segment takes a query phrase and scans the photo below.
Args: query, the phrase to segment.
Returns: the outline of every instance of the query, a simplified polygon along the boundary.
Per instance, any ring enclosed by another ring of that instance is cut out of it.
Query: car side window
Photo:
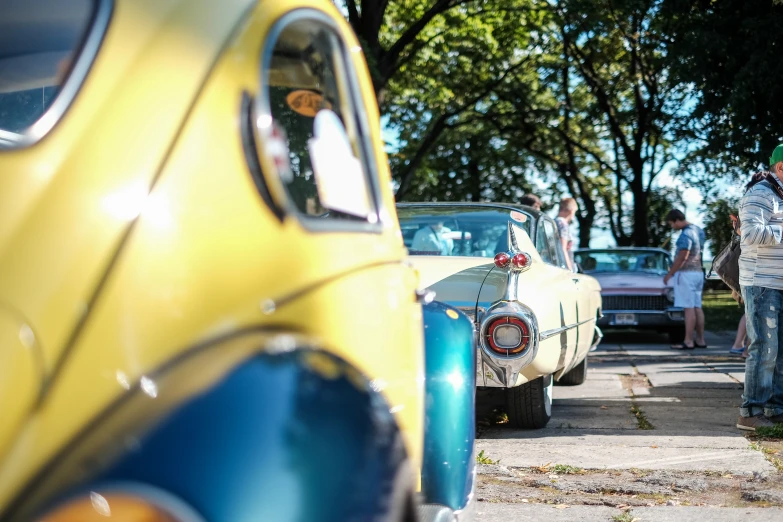
[[[555,264],[554,260],[547,236],[547,232],[544,226],[544,222],[543,220],[538,223],[536,234],[536,248],[543,261],[548,264]]]
[[[555,225],[551,220],[544,220],[543,222],[547,238],[551,251],[551,257],[556,261],[552,263],[562,268],[567,268],[567,265],[561,241]]]
[[[258,124],[263,150],[274,166],[295,214],[309,221],[374,224],[378,221],[374,164],[372,160],[373,149],[355,75],[342,39],[327,21],[300,17],[282,26],[264,62],[262,76],[264,91]]]

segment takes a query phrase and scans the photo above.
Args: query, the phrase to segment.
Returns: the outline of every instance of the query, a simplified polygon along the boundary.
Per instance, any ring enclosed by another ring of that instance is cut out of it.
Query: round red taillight
[[[515,254],[510,261],[512,266],[518,269],[525,268],[529,266],[531,261],[530,257],[526,254],[521,252]]]
[[[494,257],[494,261],[495,265],[499,268],[506,268],[511,260],[511,256],[504,252],[500,252]]]
[[[486,340],[487,344],[493,351],[503,355],[514,355],[523,352],[530,343],[530,329],[527,323],[516,317],[506,316],[493,319],[486,330]]]

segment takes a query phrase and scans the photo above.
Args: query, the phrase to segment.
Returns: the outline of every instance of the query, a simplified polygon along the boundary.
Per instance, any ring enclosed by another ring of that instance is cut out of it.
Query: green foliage
[[[630,510],[622,513],[618,515],[614,515],[611,519],[615,522],[635,522],[637,519],[633,517],[633,516]]]
[[[731,292],[725,291],[723,292],[711,294],[705,293],[703,303],[703,310],[705,318],[705,329],[709,331],[731,331],[736,329],[744,312],[744,307],[738,304],[731,296]]]
[[[585,474],[585,469],[569,465],[559,464],[555,464],[551,469],[552,472],[560,474]]]
[[[648,202],[649,228],[649,245],[658,246],[671,250],[673,232],[666,222],[665,218],[669,211],[676,208],[680,209],[684,208],[684,202],[682,198],[682,194],[679,189],[671,187],[655,187],[650,192]]]
[[[476,459],[477,463],[482,464],[486,464],[490,465],[499,464],[499,460],[496,461],[492,459],[485,455],[483,450],[482,450],[476,455]]]
[[[717,254],[720,250],[730,242],[733,230],[730,215],[738,215],[738,201],[720,198],[706,205],[706,214],[704,220],[705,225],[704,229],[706,237],[711,243],[712,251],[713,255]]]
[[[593,228],[608,228],[619,245],[665,245],[672,235],[660,218],[673,207],[682,205],[678,191],[664,188],[656,180],[692,149],[694,123],[690,115],[699,95],[671,69],[685,55],[673,53],[684,26],[665,17],[682,7],[674,0],[460,0],[370,2],[340,1],[366,52],[382,108],[398,138],[390,159],[399,200],[477,201],[486,200],[516,202],[523,193],[532,191],[551,205],[563,195],[573,195],[579,202],[580,246],[587,246]]]
[[[700,183],[705,192],[714,191],[714,177],[723,174],[737,175],[767,162],[770,154],[783,134],[783,63],[779,49],[783,46],[783,8],[780,1],[760,0],[751,2],[744,0],[665,0],[664,5],[665,30],[671,40],[671,58],[673,79],[693,86],[695,107],[693,124],[681,133],[681,138],[693,141],[694,149],[681,168]]]
[[[631,408],[631,412],[637,419],[637,429],[642,430],[651,430],[655,429],[653,425],[648,420],[643,412],[638,406],[635,402],[632,402]]]

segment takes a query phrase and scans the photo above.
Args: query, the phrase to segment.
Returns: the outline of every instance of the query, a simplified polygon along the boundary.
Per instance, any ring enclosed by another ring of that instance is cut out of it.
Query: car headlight
[[[667,288],[666,291],[665,295],[667,299],[668,300],[673,303],[674,301],[674,289],[672,288]]]
[[[94,491],[76,498],[59,506],[39,519],[38,522],[103,522],[109,519],[119,522],[204,522],[203,518],[186,504],[174,496],[156,488],[146,486],[142,487],[133,487],[131,491],[115,490],[99,493]]]

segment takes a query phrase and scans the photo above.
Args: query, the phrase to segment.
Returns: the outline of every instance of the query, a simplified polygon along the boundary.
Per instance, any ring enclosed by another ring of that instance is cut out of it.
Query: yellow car
[[[475,367],[471,321],[420,291],[417,272],[406,263],[379,127],[379,115],[360,45],[337,10],[327,0],[0,0],[0,412],[0,521],[81,521],[100,520],[145,521],[344,520],[407,519],[421,509],[440,516],[469,516],[472,506]]]

